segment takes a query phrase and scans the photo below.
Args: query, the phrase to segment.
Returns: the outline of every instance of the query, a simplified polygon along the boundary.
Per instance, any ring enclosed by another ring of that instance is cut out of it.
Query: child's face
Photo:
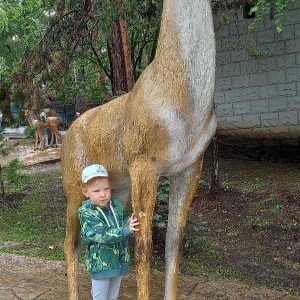
[[[108,178],[102,177],[104,178],[98,177],[94,180],[91,180],[91,182],[88,182],[82,190],[83,194],[87,197],[90,198],[92,204],[97,205],[101,207],[107,207],[109,202],[111,198],[110,182],[109,182]]]

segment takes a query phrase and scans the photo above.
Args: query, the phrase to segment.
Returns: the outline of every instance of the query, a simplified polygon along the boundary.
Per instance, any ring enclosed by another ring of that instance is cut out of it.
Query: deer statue
[[[150,300],[149,282],[152,241],[152,222],[158,183],[160,176],[167,176],[170,181],[169,210],[165,249],[166,267],[165,300],[175,300],[177,296],[178,269],[181,256],[184,231],[189,210],[200,178],[204,153],[216,129],[216,120],[213,101],[215,88],[215,44],[213,22],[210,0],[164,0],[160,34],[155,59],[144,71],[130,92],[103,105],[87,111],[69,127],[62,144],[61,159],[63,178],[63,184],[67,200],[66,231],[64,247],[67,270],[69,300],[79,300],[78,287],[78,259],[80,227],[76,212],[83,199],[81,192],[81,172],[85,166],[96,163],[103,164],[107,169],[110,176],[113,195],[125,204],[131,199],[132,208],[140,222],[140,231],[136,234],[135,249],[137,280],[137,300]]]
[[[22,110],[28,121],[31,127],[35,128],[35,145],[34,149],[37,150],[38,148],[38,143],[40,140],[40,146],[41,150],[44,150],[44,142],[42,132],[41,130],[44,129],[50,128],[51,132],[51,136],[50,147],[53,147],[54,141],[54,134],[56,137],[56,142],[57,140],[57,136],[59,136],[61,140],[61,135],[58,129],[59,122],[59,118],[57,117],[46,117],[44,122],[41,121],[33,118],[30,113],[29,110]]]
[[[42,113],[45,113],[46,117],[56,117],[57,115],[56,111],[50,108],[44,108]]]

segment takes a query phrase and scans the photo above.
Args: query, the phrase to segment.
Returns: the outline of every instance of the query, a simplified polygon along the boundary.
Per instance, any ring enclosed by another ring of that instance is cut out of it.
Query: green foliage
[[[64,259],[64,252],[62,247],[58,247],[57,245],[53,246],[46,242],[41,242],[37,247],[37,245],[30,242],[26,243],[22,243],[21,245],[15,244],[13,248],[1,248],[0,251],[2,252],[28,256],[37,257],[43,257],[50,260],[61,261]],[[83,263],[83,260],[79,262]]]
[[[167,178],[163,177],[161,178],[160,178],[158,187],[157,192],[157,207],[159,207],[159,211],[155,211],[153,217],[152,223],[153,227],[153,239],[156,240],[164,240],[167,225],[168,207],[168,203],[170,188],[170,182]]]
[[[27,174],[21,173],[21,171],[24,167],[24,165],[17,159],[13,159],[8,165],[3,168],[3,172],[0,175],[0,181],[5,182],[6,184],[6,189],[7,193],[13,192],[17,192],[21,191],[25,184],[30,181],[31,177],[31,176]]]
[[[190,238],[190,235],[187,235],[184,247],[187,249],[193,247],[194,247],[198,248],[202,243],[206,243],[207,239],[208,226],[208,222],[206,221],[202,221],[200,222],[190,222],[188,223],[192,223],[191,226],[193,230],[196,234],[192,234],[193,238]]]
[[[283,29],[283,22],[285,14],[288,8],[288,4],[293,2],[294,4],[295,0],[258,0],[254,6],[250,9],[250,15],[254,13],[256,13],[256,17],[253,23],[249,26],[249,30],[253,32],[256,22],[260,22],[262,21],[264,16],[267,15],[275,19],[275,21],[276,27],[278,32],[281,33]]]
[[[62,2],[33,0],[26,1],[8,0],[2,0],[0,6],[0,35],[2,43],[0,45],[0,83],[9,82],[11,99],[22,104],[36,91],[46,88],[46,93],[50,90],[55,91],[59,102],[63,104],[73,102],[79,95],[84,95],[84,100],[101,103],[111,96],[112,71],[110,54],[112,35],[110,30],[112,21],[121,16],[126,18],[131,49],[134,77],[136,81],[142,72],[153,59],[155,54],[158,38],[163,1],[135,0],[113,1],[108,0],[92,2],[88,14],[83,10],[83,1],[64,1],[64,7],[56,7]],[[257,16],[252,26],[258,21],[262,20],[263,16],[273,12],[278,31],[282,31],[282,21],[289,4],[295,0],[258,0],[250,13],[255,12]],[[252,50],[250,56],[257,58],[264,57],[265,53]],[[229,18],[225,10],[218,13],[225,23]],[[56,15],[54,11],[60,11],[62,15]],[[62,18],[64,14],[68,18]]]
[[[153,59],[155,54],[156,47],[158,39],[163,1],[162,0],[156,1],[150,1],[146,0],[138,1],[136,0],[126,1],[128,6],[126,15],[131,46],[134,75],[136,81],[142,72]]]
[[[1,131],[0,134],[0,155],[4,156],[8,155],[9,151],[9,150],[4,141],[4,135]]]
[[[235,231],[230,231],[227,235],[232,237],[236,237],[240,234],[239,230],[233,230]]]
[[[45,187],[49,187],[49,180],[53,181],[53,177],[58,178],[58,184],[62,182],[59,174],[51,172],[53,174],[36,174],[30,176],[31,181],[19,181],[20,189],[16,188],[16,183],[12,186],[10,191],[13,197],[0,202],[0,239],[13,242],[12,246],[8,246],[0,250],[7,253],[22,254],[56,260],[64,260],[63,247],[63,243],[65,231],[64,222],[65,222],[63,213],[61,223],[57,223],[56,217],[49,216],[54,209],[45,198],[46,197],[42,192]],[[24,192],[30,190],[31,194],[25,196]]]
[[[31,82],[18,78],[17,72],[25,68],[18,66],[22,63],[29,57],[33,48],[39,41],[46,28],[49,19],[46,15],[46,13],[49,9],[49,5],[53,5],[53,1],[35,0],[22,1],[14,0],[2,0],[0,6],[0,37],[1,41],[0,46],[0,85],[4,94],[0,95],[6,100],[2,105],[6,105],[7,111],[9,108],[9,104],[7,100],[15,101],[18,103],[23,102],[25,97],[30,97],[31,93],[24,94],[25,89],[32,90],[33,82]],[[16,91],[16,78],[22,82],[22,88]]]
[[[169,194],[170,190],[170,181],[166,178],[161,178],[159,181],[159,183],[157,193],[157,197],[158,201],[162,202],[163,203],[167,203],[168,201]]]
[[[21,179],[22,176],[16,176],[19,175],[20,170],[23,166],[18,159],[14,159],[14,160],[10,162],[8,166],[6,168],[6,179],[10,182],[8,183],[14,184],[18,184]]]
[[[42,219],[43,211],[45,209],[41,204],[37,195],[31,195],[25,199],[22,205],[13,209],[8,209],[1,213],[0,218],[0,226],[2,230],[0,233],[0,238],[6,240],[15,241],[16,245],[12,250],[2,249],[6,252],[9,252],[26,255],[47,257],[49,259],[63,259],[63,253],[62,244],[64,229],[60,228],[54,229],[48,226],[50,225]],[[38,243],[39,247],[32,247],[31,243]],[[18,246],[18,241],[22,241],[22,245]],[[27,250],[26,243],[29,245]],[[61,246],[56,242],[60,241],[60,245]],[[25,247],[23,246],[25,241]]]
[[[99,78],[101,69],[92,61],[87,57],[91,57],[94,55],[91,51],[87,51],[87,56],[78,59],[73,63],[72,67],[65,75],[61,80],[57,89],[57,98],[60,103],[64,104],[71,103],[80,95],[84,95],[84,100],[87,102],[92,101],[101,104],[105,99],[110,92],[108,82],[100,85],[96,83]],[[79,75],[84,71],[84,76]],[[108,60],[105,64],[109,64]],[[104,61],[106,59],[103,57]]]
[[[270,212],[273,214],[279,214],[283,208],[283,205],[281,204],[276,204],[272,209],[271,207]]]
[[[252,225],[255,224],[255,217],[250,215],[246,217],[246,221],[244,222],[248,225]]]
[[[237,7],[243,7],[248,4],[253,5],[250,9],[249,16],[255,16],[252,22],[248,28],[250,33],[256,29],[256,25],[261,22],[266,18],[274,20],[276,26],[277,32],[281,33],[283,29],[283,22],[290,3],[294,3],[296,0],[268,0],[246,1],[220,1],[212,1],[216,3],[214,3],[213,8],[219,19],[222,24],[225,24],[232,20],[232,15]]]
[[[30,240],[33,238],[33,235],[38,235],[39,231],[45,226],[41,221],[39,213],[41,209],[38,200],[36,196],[26,199],[23,205],[15,209],[8,212],[2,217],[3,222],[2,226],[7,232],[7,238],[9,234],[13,240],[21,238],[23,239]],[[25,222],[16,217],[21,215],[27,221]],[[15,216],[15,219],[12,217]]]
[[[260,227],[263,228],[268,226],[269,225],[269,221],[265,220],[262,221],[256,224]]]
[[[221,187],[226,193],[229,189],[229,185],[227,181],[223,181],[221,184]]]
[[[32,136],[33,137],[35,133],[35,128],[31,127],[32,126],[27,126],[25,130],[25,134],[29,135],[27,136]]]
[[[1,42],[0,46],[1,60],[4,66],[11,68],[29,55],[33,45],[37,43],[47,23],[46,20],[47,19],[44,13],[45,6],[43,4],[40,0],[21,1],[13,0],[2,0],[0,6],[0,30]]]
[[[66,1],[62,7],[62,2],[33,0],[20,2],[16,0],[2,0],[0,7],[0,34],[2,42],[0,46],[0,83],[5,81],[9,82],[10,98],[17,103],[25,104],[35,91],[54,91],[57,96],[58,101],[64,104],[72,102],[79,96],[84,95],[84,100],[101,103],[111,96],[112,73],[110,52],[112,45],[111,22],[121,16],[126,18],[132,51],[132,59],[135,80],[139,77],[142,71],[153,59],[157,41],[163,1],[134,0],[116,1],[107,0],[90,2],[90,11],[86,14],[83,1]],[[61,14],[54,14],[57,10]],[[40,96],[39,101],[43,101]]]
[[[251,47],[252,48],[247,48],[247,50],[249,54],[249,56],[255,59],[266,58],[268,54],[268,50],[267,52],[266,50],[260,51],[256,49]]]
[[[241,192],[246,195],[250,194],[251,192],[258,191],[262,191],[271,183],[267,180],[269,179],[264,180],[258,179],[260,178],[255,178],[254,181],[250,178],[247,183],[246,181],[240,188]]]
[[[204,179],[200,179],[199,182],[199,186],[201,187],[205,187],[206,185],[206,181]]]
[[[260,220],[262,219],[258,216],[254,216],[250,215],[246,217],[246,219],[245,223],[248,225],[255,226],[259,226],[257,227],[263,228],[269,226],[269,224],[270,224],[268,220]]]
[[[4,141],[4,135],[1,131],[0,133],[0,156],[4,156],[8,155],[9,151],[9,146],[8,148]],[[4,195],[4,173],[2,165],[0,163],[0,181],[1,195]]]

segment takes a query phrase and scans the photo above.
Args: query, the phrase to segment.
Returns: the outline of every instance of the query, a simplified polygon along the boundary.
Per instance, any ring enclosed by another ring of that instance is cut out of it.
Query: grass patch
[[[54,202],[49,202],[49,199],[55,197],[55,194],[45,193],[45,189],[49,189],[49,182],[53,182],[60,172],[45,173],[45,177],[38,174],[23,174],[23,180],[17,180],[10,183],[7,190],[8,192],[0,202],[0,239],[3,241],[13,241],[14,243],[1,247],[0,251],[5,252],[33,256],[47,259],[60,260],[64,259],[63,250],[63,245],[65,230],[63,219],[63,211],[55,212]],[[19,194],[15,192],[20,191],[27,191],[28,194]],[[56,216],[57,214],[61,215],[57,220]],[[28,180],[30,177],[30,183]]]
[[[18,207],[11,209],[7,209],[1,214],[0,219],[0,224],[2,229],[0,233],[0,238],[6,240],[16,240],[18,241],[22,240],[32,242],[36,242],[47,241],[52,242],[57,241],[58,237],[60,240],[63,233],[64,234],[63,228],[54,228],[48,224],[43,219],[44,208],[39,195],[33,195],[25,197],[23,204]]]
[[[51,245],[53,244],[45,242],[43,243],[29,243],[23,242],[22,245],[10,247],[1,248],[0,251],[2,252],[21,255],[24,255],[32,257],[36,257],[45,259],[50,260],[54,260],[59,261],[64,260],[64,254],[62,244]]]

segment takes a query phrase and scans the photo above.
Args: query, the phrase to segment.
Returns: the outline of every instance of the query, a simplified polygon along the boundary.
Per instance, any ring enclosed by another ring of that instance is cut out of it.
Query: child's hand
[[[129,228],[131,233],[133,233],[139,231],[139,230],[140,229],[135,227],[138,226],[140,224],[138,220],[135,216],[134,213],[133,213],[130,218],[129,223]]]

